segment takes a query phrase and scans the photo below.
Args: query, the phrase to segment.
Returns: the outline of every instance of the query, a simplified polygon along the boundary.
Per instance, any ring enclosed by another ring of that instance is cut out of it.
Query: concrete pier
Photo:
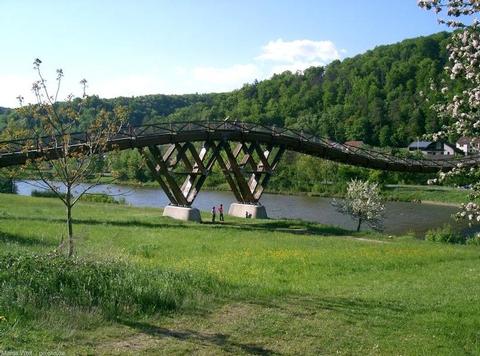
[[[200,212],[198,209],[190,207],[184,207],[172,205],[169,205],[164,208],[163,216],[165,216],[180,220],[199,222],[201,222],[201,217]]]
[[[247,212],[250,218],[261,219],[268,219],[267,213],[265,207],[261,205],[250,204],[232,203],[229,209],[229,215],[237,217],[247,218]]]

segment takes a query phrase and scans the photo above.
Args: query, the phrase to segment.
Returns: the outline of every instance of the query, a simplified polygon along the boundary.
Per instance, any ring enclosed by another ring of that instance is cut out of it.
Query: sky
[[[61,86],[60,99],[71,93],[81,95],[80,79],[86,78],[88,82],[87,93],[106,98],[152,94],[180,94],[230,91],[251,82],[268,78],[285,70],[302,70],[311,66],[325,65],[336,59],[342,59],[362,53],[379,45],[395,43],[404,39],[435,33],[446,29],[438,25],[434,14],[418,8],[415,0],[177,0],[35,0],[0,0],[0,107],[18,107],[17,96],[22,95],[28,103],[32,101],[31,86],[37,77],[32,64],[36,57],[42,60],[42,71],[51,87],[55,86],[56,68],[62,68],[65,75]]]

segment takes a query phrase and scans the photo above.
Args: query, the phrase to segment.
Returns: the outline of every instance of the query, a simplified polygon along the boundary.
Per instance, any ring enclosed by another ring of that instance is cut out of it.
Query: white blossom
[[[440,15],[439,22],[457,30],[451,34],[451,40],[447,47],[450,63],[445,69],[448,76],[453,80],[461,80],[465,89],[459,95],[449,96],[449,90],[446,86],[440,90],[447,100],[446,104],[439,104],[434,107],[440,117],[450,124],[432,136],[436,139],[448,136],[480,137],[480,22],[475,17],[480,11],[480,1],[476,0],[419,0],[418,5],[424,9],[431,10]],[[443,181],[447,178],[460,175],[471,179],[476,183],[472,186],[470,202],[462,205],[461,211],[456,214],[456,218],[480,221],[480,209],[478,204],[474,202],[480,200],[480,183],[478,179],[478,169],[466,169],[460,164],[449,172],[439,174],[439,181]]]
[[[332,204],[341,212],[350,216],[358,221],[357,231],[359,231],[362,222],[366,222],[368,225],[377,230],[381,230],[382,226],[383,212],[385,207],[381,198],[378,184],[359,180],[352,180],[348,185],[346,196],[342,201],[333,200]]]

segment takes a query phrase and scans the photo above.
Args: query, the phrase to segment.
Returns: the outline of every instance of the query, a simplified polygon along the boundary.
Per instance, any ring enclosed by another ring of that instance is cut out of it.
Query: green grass
[[[77,258],[71,261],[52,255],[64,230],[62,205],[54,199],[0,195],[0,350],[63,351],[70,353],[124,353],[281,354],[380,354],[427,355],[480,354],[480,247],[449,245],[417,240],[407,236],[390,239],[377,234],[355,234],[336,228],[290,220],[260,221],[229,219],[222,225],[184,223],[162,218],[160,210],[84,202],[74,212]]]
[[[434,202],[452,204],[456,205],[467,202],[469,197],[469,191],[464,189],[430,186],[410,186],[387,187],[383,189],[383,194],[387,200],[394,201],[400,201],[411,202],[409,201]]]

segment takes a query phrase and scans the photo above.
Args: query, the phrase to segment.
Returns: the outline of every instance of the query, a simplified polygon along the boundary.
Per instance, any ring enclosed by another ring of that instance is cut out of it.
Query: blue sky
[[[45,74],[53,85],[56,68],[63,68],[66,77],[61,94],[80,93],[79,81],[85,77],[89,83],[88,92],[103,97],[126,96],[161,93],[187,93],[231,90],[255,79],[261,80],[284,70],[301,70],[311,65],[321,65],[361,53],[378,45],[398,42],[404,39],[433,33],[443,30],[437,23],[434,15],[418,8],[415,0],[240,0],[175,0],[114,0],[52,1],[0,0],[0,31],[2,50],[0,57],[0,106],[16,106],[15,97],[21,94],[29,100],[31,83],[36,79],[32,66],[33,60],[38,57],[42,60]]]

